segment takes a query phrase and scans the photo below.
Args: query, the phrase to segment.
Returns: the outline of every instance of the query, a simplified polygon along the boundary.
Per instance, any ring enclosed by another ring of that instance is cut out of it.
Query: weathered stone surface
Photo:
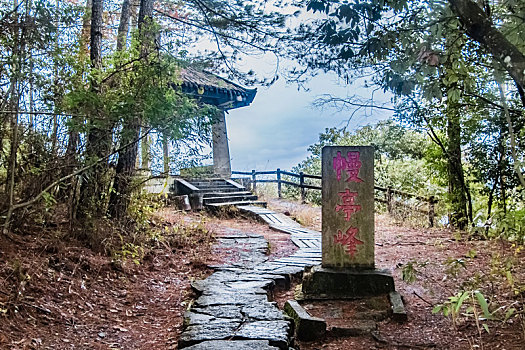
[[[297,339],[307,341],[312,341],[324,336],[326,332],[326,321],[320,318],[314,317],[308,314],[308,312],[302,308],[298,302],[294,300],[288,300],[284,307],[285,312],[294,319],[295,327],[295,332]]]
[[[288,321],[280,320],[276,320],[272,321],[259,321],[244,323],[235,333],[235,339],[260,339],[269,340],[270,344],[284,350],[288,349],[290,330],[290,326]]]
[[[230,320],[225,323],[223,319],[218,322],[210,322],[206,324],[197,324],[188,326],[181,335],[179,341],[179,347],[181,348],[198,343],[202,341],[213,340],[218,340],[229,339],[235,331],[240,326],[241,322],[240,320]]]
[[[196,305],[203,307],[214,305],[244,305],[258,303],[267,302],[267,294],[244,294],[224,293],[221,294],[211,295],[203,295],[196,300]]]
[[[261,278],[244,280],[244,276],[236,273],[225,274],[216,272],[217,276],[213,275],[205,280],[198,280],[191,283],[192,288],[199,293],[204,294],[212,294],[217,293],[217,291],[236,293],[259,294],[266,294],[268,289],[276,283],[271,279],[265,279]]]
[[[210,286],[210,287],[203,291],[202,295],[208,295],[229,294],[233,294],[237,295],[242,294],[248,295],[255,294],[260,294],[267,295],[268,291],[260,288],[237,289],[231,288],[224,284],[215,284]]]
[[[252,350],[265,349],[288,349],[291,329],[291,321],[277,307],[275,303],[268,302],[268,295],[274,287],[290,288],[291,279],[302,274],[302,266],[292,266],[295,262],[300,265],[306,265],[320,256],[320,251],[308,250],[289,260],[266,262],[267,243],[261,235],[243,233],[233,229],[228,236],[219,238],[222,248],[231,249],[239,260],[237,264],[226,266],[218,266],[216,272],[204,280],[192,282],[192,286],[200,295],[191,310],[185,314],[185,328],[180,338],[179,348],[194,349],[248,349]]]
[[[349,267],[374,268],[374,150],[372,146],[341,147],[337,146],[325,146],[322,151],[322,266],[327,267]]]
[[[186,350],[276,350],[279,348],[272,346],[270,346],[268,340],[219,340],[215,341],[207,341],[194,345],[184,348]]]
[[[232,236],[219,238],[218,241],[221,249],[231,249],[237,257],[237,261],[231,264],[231,266],[236,266],[246,268],[250,268],[267,261],[268,244],[264,237],[259,235],[245,235],[244,237]]]
[[[372,296],[389,293],[394,290],[394,281],[389,271],[385,270],[337,269],[324,268],[320,266],[315,266],[303,275],[302,291],[306,299],[340,299]]]
[[[199,324],[204,324],[208,323],[217,319],[216,317],[210,315],[197,313],[193,312],[186,312],[184,316],[184,324],[187,326]]]
[[[203,314],[215,317],[216,318],[222,318],[241,319],[244,317],[241,313],[241,305],[215,305],[213,306],[208,306],[203,308],[199,307],[194,307],[191,311],[195,313]]]
[[[231,167],[229,150],[226,124],[224,111],[218,111],[214,122],[212,126],[213,154],[213,172],[224,178],[231,178]]]
[[[252,320],[264,320],[268,321],[275,320],[284,320],[284,315],[277,307],[274,303],[266,303],[246,305],[241,307],[241,312],[247,319]]]
[[[401,295],[396,291],[393,291],[389,293],[389,297],[392,308],[392,315],[393,319],[399,322],[402,322],[407,321],[408,317],[405,309],[404,306]]]

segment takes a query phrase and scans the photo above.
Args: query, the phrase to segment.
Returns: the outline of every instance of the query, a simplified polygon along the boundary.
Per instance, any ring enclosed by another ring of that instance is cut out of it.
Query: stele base
[[[346,299],[361,298],[391,293],[395,290],[393,277],[388,270],[376,269],[348,268],[327,268],[319,265],[305,270],[303,275],[302,288],[303,298],[307,300],[340,299]]]

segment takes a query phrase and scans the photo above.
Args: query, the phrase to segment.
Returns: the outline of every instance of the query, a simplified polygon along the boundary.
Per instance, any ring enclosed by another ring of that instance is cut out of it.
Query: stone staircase
[[[259,201],[257,195],[253,194],[244,187],[232,180],[220,178],[212,178],[208,179],[178,179],[178,187],[183,189],[178,192],[185,192],[191,196],[198,196],[202,198],[202,206],[210,208],[219,208],[225,206],[254,205],[265,207],[267,202]]]

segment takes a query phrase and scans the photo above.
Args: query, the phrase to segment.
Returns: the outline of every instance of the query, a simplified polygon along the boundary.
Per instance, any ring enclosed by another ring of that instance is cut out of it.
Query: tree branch
[[[139,141],[148,135],[153,128],[149,128],[145,133],[138,138],[127,144],[115,150],[91,164],[81,168],[72,173],[62,177],[52,183],[45,188],[37,195],[31,199],[21,203],[18,203],[14,205],[9,207],[3,227],[3,234],[6,235],[8,234],[9,226],[11,217],[14,211],[32,205],[42,198],[44,194],[59,184],[75,176],[80,174],[105,161],[115,154]]]
[[[487,51],[492,54],[493,58],[500,63],[502,67],[506,70],[515,82],[521,89],[525,89],[525,55],[504,36],[491,22],[487,16],[479,6],[473,0],[448,0],[453,11],[459,18],[469,36],[476,41]]]

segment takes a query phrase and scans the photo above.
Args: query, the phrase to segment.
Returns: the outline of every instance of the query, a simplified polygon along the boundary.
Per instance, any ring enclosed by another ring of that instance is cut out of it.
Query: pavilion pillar
[[[214,173],[222,177],[231,178],[231,167],[227,132],[225,116],[225,110],[221,110],[217,113],[217,117],[212,127],[213,155],[213,165]]]

